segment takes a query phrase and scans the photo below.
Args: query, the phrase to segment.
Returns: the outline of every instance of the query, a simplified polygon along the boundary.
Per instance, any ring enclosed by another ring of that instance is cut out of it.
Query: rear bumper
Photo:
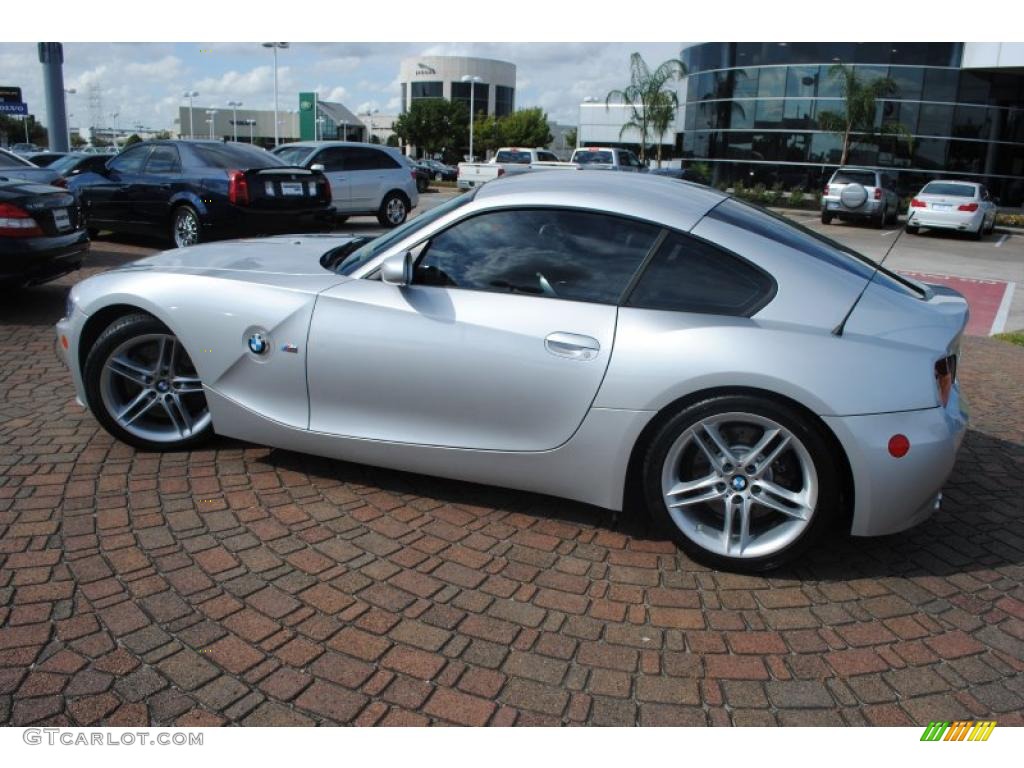
[[[881,211],[884,204],[884,200],[868,200],[862,205],[855,209],[846,207],[838,197],[823,197],[821,204],[821,212],[844,218],[869,218],[878,216]]]
[[[937,508],[943,486],[951,473],[968,424],[967,409],[956,384],[947,406],[915,411],[862,416],[822,417],[844,446],[852,471],[855,497],[851,534],[858,536],[875,536],[895,533],[916,525],[929,517]],[[888,451],[888,441],[894,434],[903,434],[909,439],[911,450],[901,458],[893,458]]]
[[[929,209],[911,208],[908,212],[907,224],[913,226],[975,232],[983,225],[984,211],[980,210],[973,212],[943,211],[934,211]]]
[[[63,235],[35,238],[0,238],[0,282],[10,283],[33,284],[53,279],[79,268],[90,247],[90,243],[85,229]]]

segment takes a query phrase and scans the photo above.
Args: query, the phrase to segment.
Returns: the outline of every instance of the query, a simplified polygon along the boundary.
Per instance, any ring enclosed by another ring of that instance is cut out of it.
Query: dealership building
[[[516,66],[511,63],[492,59],[451,56],[422,56],[402,61],[400,67],[401,108],[402,114],[418,99],[442,98],[447,100],[464,102],[468,111],[470,104],[472,86],[473,109],[476,113],[501,117],[512,113],[515,108]]]
[[[687,162],[707,162],[715,183],[761,183],[814,188],[823,184],[842,158],[842,136],[820,129],[817,117],[826,111],[843,112],[839,79],[829,70],[838,62],[851,66],[862,80],[889,77],[898,90],[878,104],[873,134],[855,135],[847,163],[892,171],[902,194],[913,194],[926,180],[943,177],[984,181],[1004,205],[1017,206],[1024,203],[1024,44],[998,43],[701,43],[683,49],[680,56],[687,66],[685,115],[678,148]],[[882,131],[884,123],[900,124],[909,132],[910,140]]]

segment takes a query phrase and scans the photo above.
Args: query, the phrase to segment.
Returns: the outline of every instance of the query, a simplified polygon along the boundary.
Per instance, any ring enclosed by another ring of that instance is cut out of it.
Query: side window
[[[628,298],[627,306],[642,308],[722,315],[749,316],[764,306],[774,296],[775,284],[771,277],[747,262],[704,241],[675,232],[665,239]]]
[[[144,163],[151,149],[150,145],[130,149],[123,152],[110,162],[109,167],[114,170],[120,173],[140,173]]]
[[[629,154],[627,151],[617,151],[618,161],[618,165],[626,167],[630,167],[631,165]]]
[[[323,164],[326,172],[339,172],[344,170],[345,149],[338,147],[331,147],[320,151],[312,160],[311,164]]]
[[[356,147],[344,148],[344,171],[358,171],[373,170],[377,169],[375,154],[375,150]]]
[[[630,165],[634,167],[641,167],[641,163],[634,153],[630,152],[627,152],[628,157]]]
[[[539,151],[537,154],[538,161],[553,162],[558,162],[557,156],[550,152],[545,151],[541,152]]]
[[[180,172],[180,167],[177,149],[169,145],[162,145],[154,147],[145,165],[145,173],[150,174],[174,174]]]
[[[519,209],[480,214],[457,223],[431,240],[416,269],[414,283],[497,293],[511,293],[607,304],[617,303],[638,267],[656,240],[660,230],[656,225],[587,212],[556,209]]]
[[[400,168],[400,165],[387,153],[377,150],[367,150],[373,155],[374,165],[375,169],[390,170]]]

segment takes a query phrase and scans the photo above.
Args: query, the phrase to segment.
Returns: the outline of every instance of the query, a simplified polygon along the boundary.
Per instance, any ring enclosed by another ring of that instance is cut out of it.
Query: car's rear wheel
[[[880,229],[885,227],[889,217],[887,209],[883,207],[879,214],[874,222],[875,227]]]
[[[188,353],[168,328],[150,315],[139,313],[116,319],[99,337],[87,355],[83,376],[89,408],[104,428],[117,439],[143,450],[160,451],[189,449],[206,441],[214,432],[202,384]]]
[[[821,218],[822,223],[826,225],[830,225],[834,217],[830,214],[822,213]]]
[[[190,205],[180,205],[172,212],[171,237],[176,247],[183,248],[198,244],[201,238],[201,226],[198,214]]]
[[[643,480],[646,503],[656,522],[693,558],[717,568],[744,571],[759,571],[777,567],[802,553],[827,526],[839,506],[839,480],[829,444],[819,428],[792,407],[764,398],[742,395],[728,395],[709,398],[685,409],[666,420],[648,445],[643,462]]]
[[[919,235],[919,226],[911,225],[907,224],[905,228],[907,233],[911,235]]]
[[[405,220],[408,214],[408,204],[404,195],[398,192],[390,192],[382,202],[377,216],[379,223],[383,226],[391,228],[402,224]]]

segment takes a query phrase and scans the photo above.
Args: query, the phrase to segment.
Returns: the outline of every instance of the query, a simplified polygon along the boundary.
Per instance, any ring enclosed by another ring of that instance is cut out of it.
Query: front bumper
[[[968,424],[967,408],[957,384],[953,389],[947,406],[921,410],[862,416],[828,416],[822,417],[843,445],[852,471],[855,494],[851,535],[874,536],[896,533],[918,524],[929,517],[937,508],[942,489],[952,470]],[[909,440],[911,448],[903,458],[893,458],[888,451],[888,441],[894,434],[904,434]]]
[[[86,398],[79,358],[78,340],[88,316],[76,307],[70,317],[62,317],[56,325],[55,351],[59,360],[70,372],[76,396],[77,403],[81,406],[86,407]]]
[[[937,211],[929,209],[910,208],[908,212],[907,225],[912,226],[974,232],[982,226],[985,213],[980,210],[973,212],[945,211]]]

